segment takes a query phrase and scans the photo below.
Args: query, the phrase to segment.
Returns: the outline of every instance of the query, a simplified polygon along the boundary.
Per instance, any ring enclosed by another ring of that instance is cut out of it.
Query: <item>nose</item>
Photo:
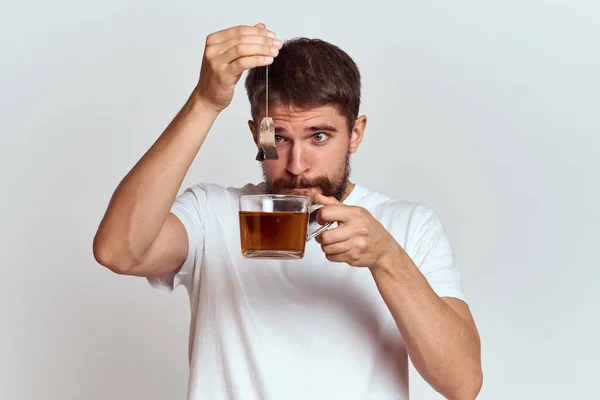
[[[292,145],[290,150],[288,163],[286,168],[289,173],[295,176],[301,175],[309,169],[309,165],[306,159],[305,153],[298,142]]]

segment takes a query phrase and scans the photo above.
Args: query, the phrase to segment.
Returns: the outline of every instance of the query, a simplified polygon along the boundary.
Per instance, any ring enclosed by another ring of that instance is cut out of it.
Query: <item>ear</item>
[[[349,146],[349,150],[350,154],[355,153],[358,149],[362,141],[367,122],[367,117],[364,115],[358,117],[355,121],[355,123],[351,133]]]
[[[248,125],[250,130],[253,137],[253,140],[257,147],[258,147],[258,139],[257,135],[255,131],[255,125],[253,120],[248,120]]]

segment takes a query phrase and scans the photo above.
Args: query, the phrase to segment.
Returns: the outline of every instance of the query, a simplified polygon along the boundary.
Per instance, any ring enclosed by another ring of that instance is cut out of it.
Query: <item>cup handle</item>
[[[313,232],[307,235],[306,241],[308,242],[309,241],[327,229],[332,225],[332,222],[328,222]],[[319,204],[315,204],[311,205],[309,210],[309,214],[311,214],[324,206],[325,205]]]

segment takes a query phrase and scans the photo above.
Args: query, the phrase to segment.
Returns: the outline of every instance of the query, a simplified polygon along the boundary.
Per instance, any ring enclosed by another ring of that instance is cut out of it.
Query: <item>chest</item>
[[[261,260],[244,258],[241,253],[241,242],[237,209],[232,208],[231,212],[226,212],[222,209],[214,213],[212,218],[207,220],[200,287],[202,301],[211,304],[210,308],[222,315],[234,314],[238,316],[247,314],[251,319],[269,324],[279,324],[283,319],[293,326],[299,324],[318,324],[322,325],[337,324],[337,329],[368,325],[378,329],[382,327],[396,327],[393,319],[381,297],[369,270],[327,260],[320,246],[314,239],[307,242],[304,257],[297,260]],[[376,210],[368,210],[387,227],[394,221],[380,217]],[[310,226],[309,231],[316,227]]]

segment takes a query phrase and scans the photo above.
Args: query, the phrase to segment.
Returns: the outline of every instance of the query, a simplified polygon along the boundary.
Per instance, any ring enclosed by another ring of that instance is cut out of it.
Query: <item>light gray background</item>
[[[0,23],[0,127],[1,206],[0,399],[183,399],[186,393],[189,310],[186,292],[182,289],[167,297],[151,289],[144,279],[119,276],[97,265],[92,256],[92,238],[115,186],[170,122],[196,83],[206,34],[229,26],[263,21],[282,38],[305,36],[324,38],[346,49],[360,65],[364,80],[363,112],[370,117],[363,146],[353,160],[353,180],[398,197],[425,203],[438,210],[453,241],[464,278],[464,288],[482,335],[485,382],[480,399],[588,399],[597,397],[599,314],[597,298],[600,212],[599,177],[600,1],[518,1],[488,2],[376,1],[366,2],[156,1],[102,2],[22,0],[3,5]],[[236,186],[261,178],[247,124],[249,112],[245,92],[240,84],[231,107],[220,116],[184,183],[185,187],[201,180]],[[417,375],[411,377],[414,399],[440,398]]]

